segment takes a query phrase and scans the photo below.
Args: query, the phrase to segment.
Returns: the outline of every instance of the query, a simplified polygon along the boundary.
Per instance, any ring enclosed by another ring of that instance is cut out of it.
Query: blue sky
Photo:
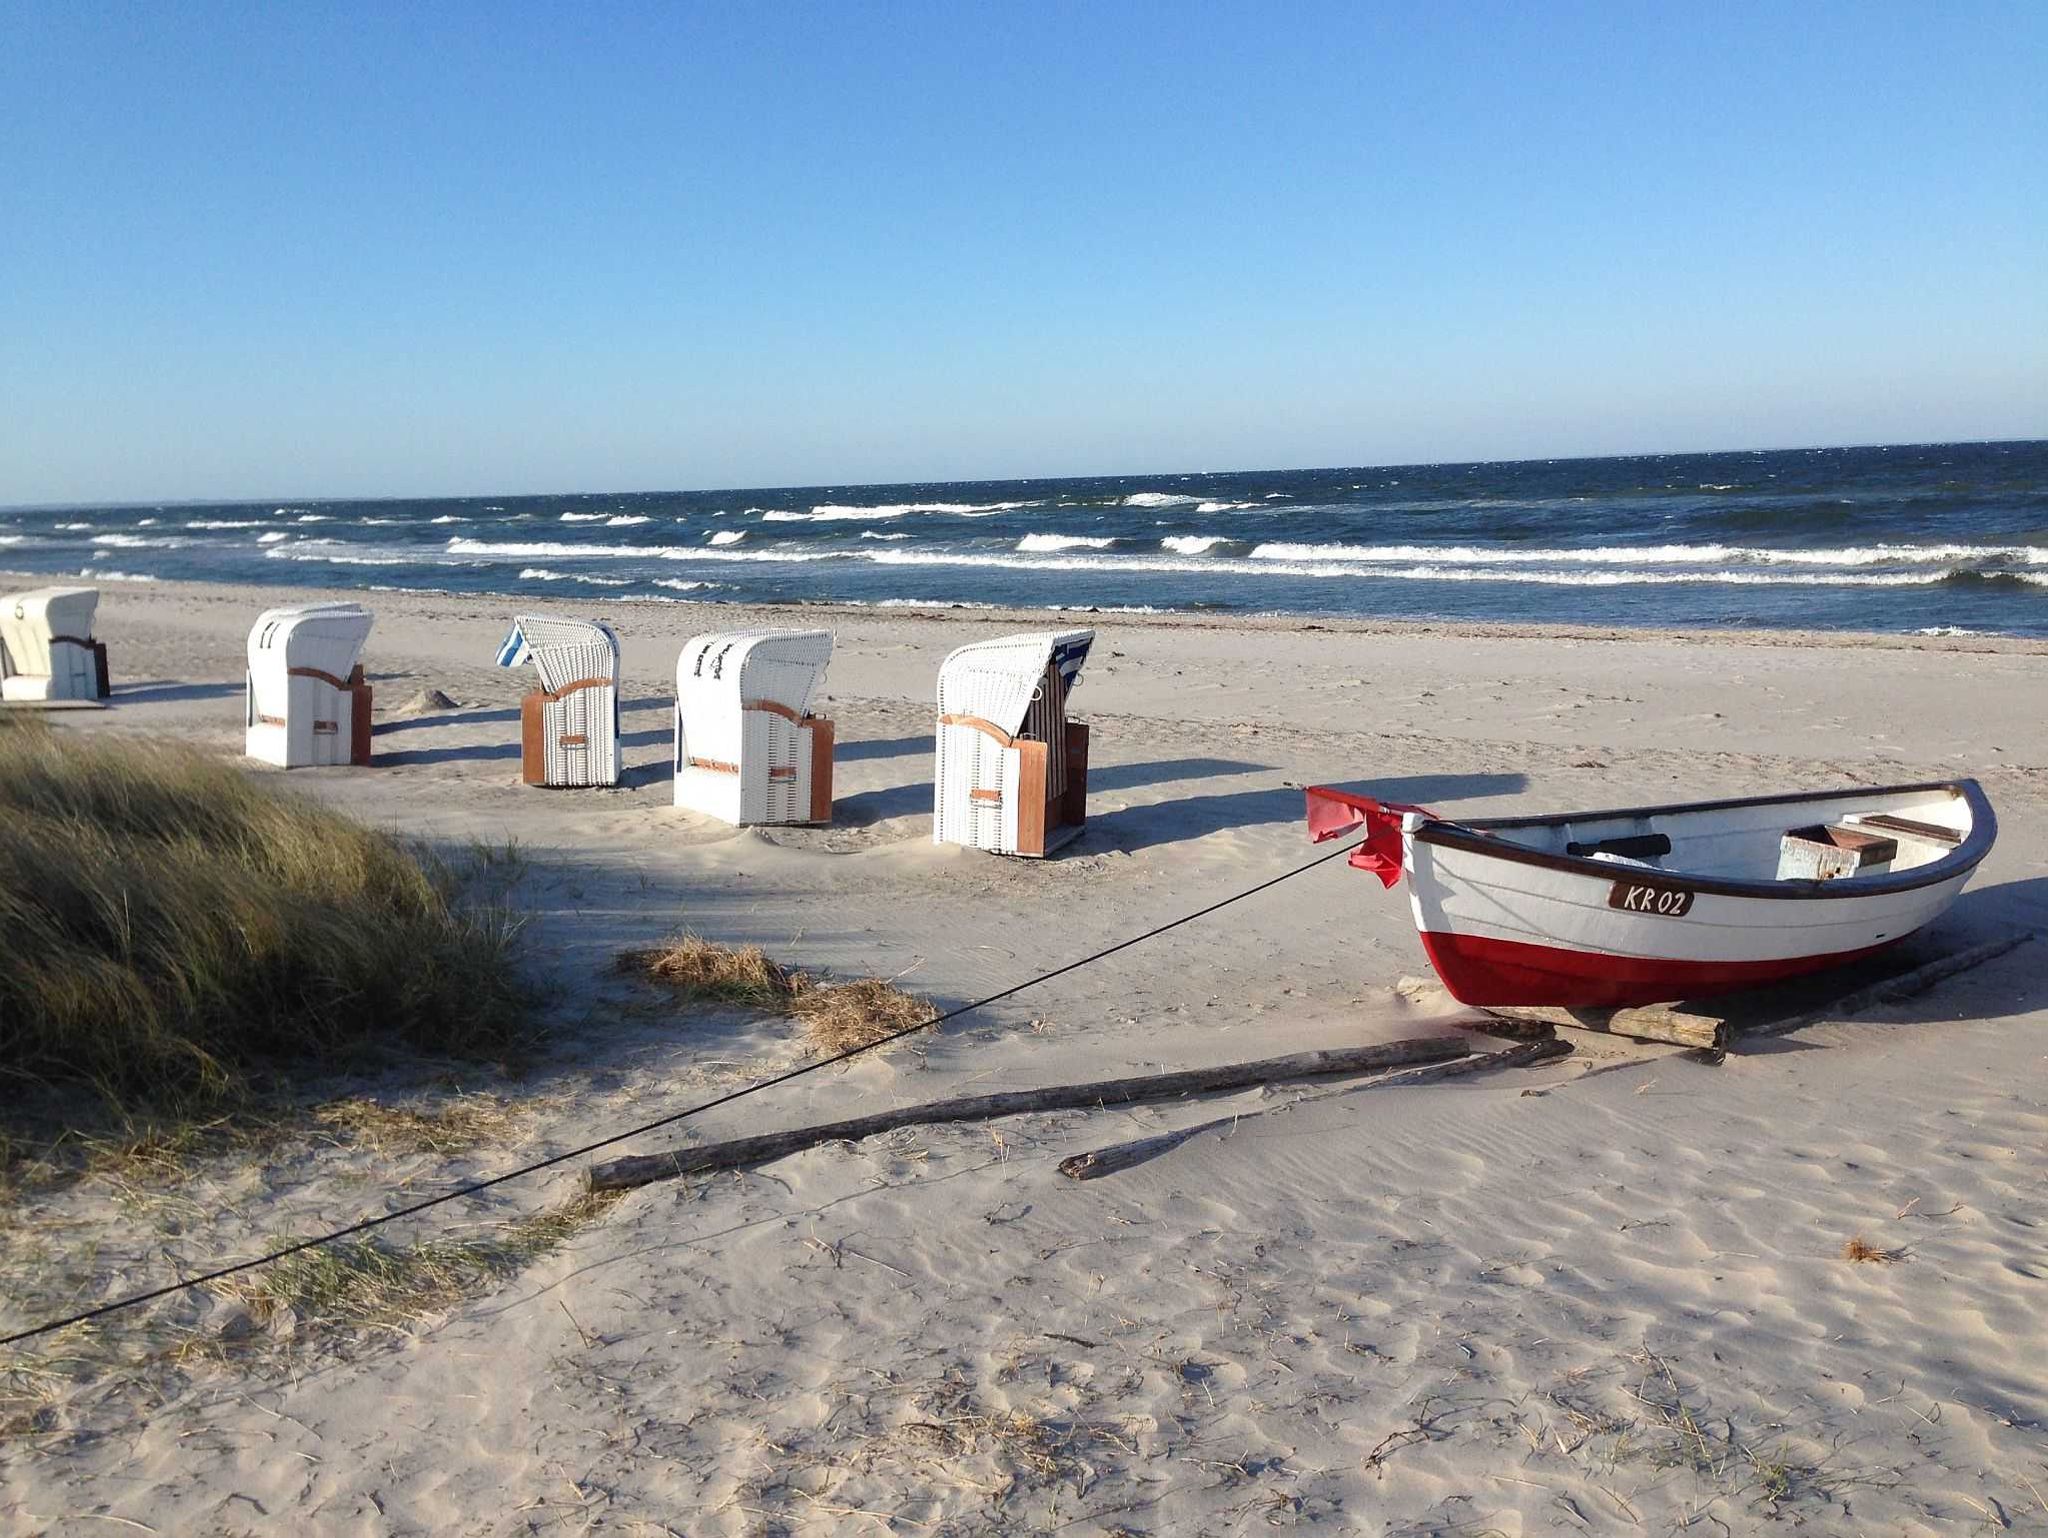
[[[42,5],[0,0],[0,501],[636,489],[1377,463],[2048,434],[2048,6],[992,6]]]

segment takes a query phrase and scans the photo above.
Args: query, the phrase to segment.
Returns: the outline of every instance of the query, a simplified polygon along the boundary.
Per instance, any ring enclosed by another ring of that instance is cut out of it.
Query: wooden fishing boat
[[[1430,961],[1452,996],[1467,1004],[1619,1007],[1705,997],[1818,971],[1876,953],[1925,927],[1949,907],[1995,842],[1995,813],[1974,779],[1466,822],[1321,786],[1307,790],[1310,834],[1318,842],[1364,828],[1366,837],[1349,862],[1393,885],[1406,874],[1416,924]]]

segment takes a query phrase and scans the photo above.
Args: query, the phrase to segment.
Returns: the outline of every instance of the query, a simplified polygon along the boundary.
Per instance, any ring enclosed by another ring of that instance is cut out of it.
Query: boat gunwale
[[[1966,779],[1871,787],[1852,786],[1834,790],[1505,818],[1465,824],[1431,817],[1409,834],[1414,841],[1463,850],[1502,860],[1585,875],[1611,882],[1620,880],[1660,889],[1766,900],[1853,899],[1912,891],[1970,873],[1989,853],[1997,833],[1996,815],[1976,779]],[[1847,880],[1738,878],[1697,875],[1650,866],[1620,865],[1584,856],[1557,854],[1489,836],[1494,831],[1623,818],[1645,818],[1770,805],[1794,805],[1859,796],[1899,795],[1939,790],[1961,795],[1971,809],[1971,831],[1957,847],[1934,861],[1896,874]]]

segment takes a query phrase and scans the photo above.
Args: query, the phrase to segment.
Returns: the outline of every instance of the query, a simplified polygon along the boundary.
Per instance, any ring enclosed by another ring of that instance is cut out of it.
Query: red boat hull
[[[1490,938],[1423,930],[1421,938],[1432,965],[1449,992],[1460,1002],[1477,1006],[1551,1006],[1569,1008],[1615,1008],[1692,999],[1748,989],[1828,969],[1887,950],[1896,940],[1849,952],[1763,961],[1699,961],[1610,955]]]

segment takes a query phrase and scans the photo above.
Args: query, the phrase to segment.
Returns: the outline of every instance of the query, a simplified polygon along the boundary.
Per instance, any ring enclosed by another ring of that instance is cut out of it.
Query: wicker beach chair
[[[522,614],[516,618],[498,657],[500,666],[516,666],[530,659],[539,675],[542,686],[524,696],[521,703],[522,778],[525,784],[560,788],[614,786],[619,782],[619,712],[620,642],[614,630],[602,623]]]
[[[282,607],[263,612],[249,634],[246,698],[246,755],[285,768],[319,765],[368,765],[371,755],[371,690],[358,659],[375,620],[370,612],[353,602]]]
[[[677,666],[675,732],[675,805],[737,825],[827,823],[832,812],[833,722],[809,714],[809,706],[823,680],[832,653],[832,636],[823,630],[762,630],[699,635],[683,646]]]
[[[105,646],[91,636],[99,590],[85,587],[45,587],[0,598],[0,700],[15,702],[105,699],[109,692]]]
[[[1095,637],[1090,630],[1012,635],[959,648],[946,658],[939,672],[934,840],[1008,854],[1042,857],[1079,834],[1085,822],[1088,726],[1067,719],[1067,702]]]

